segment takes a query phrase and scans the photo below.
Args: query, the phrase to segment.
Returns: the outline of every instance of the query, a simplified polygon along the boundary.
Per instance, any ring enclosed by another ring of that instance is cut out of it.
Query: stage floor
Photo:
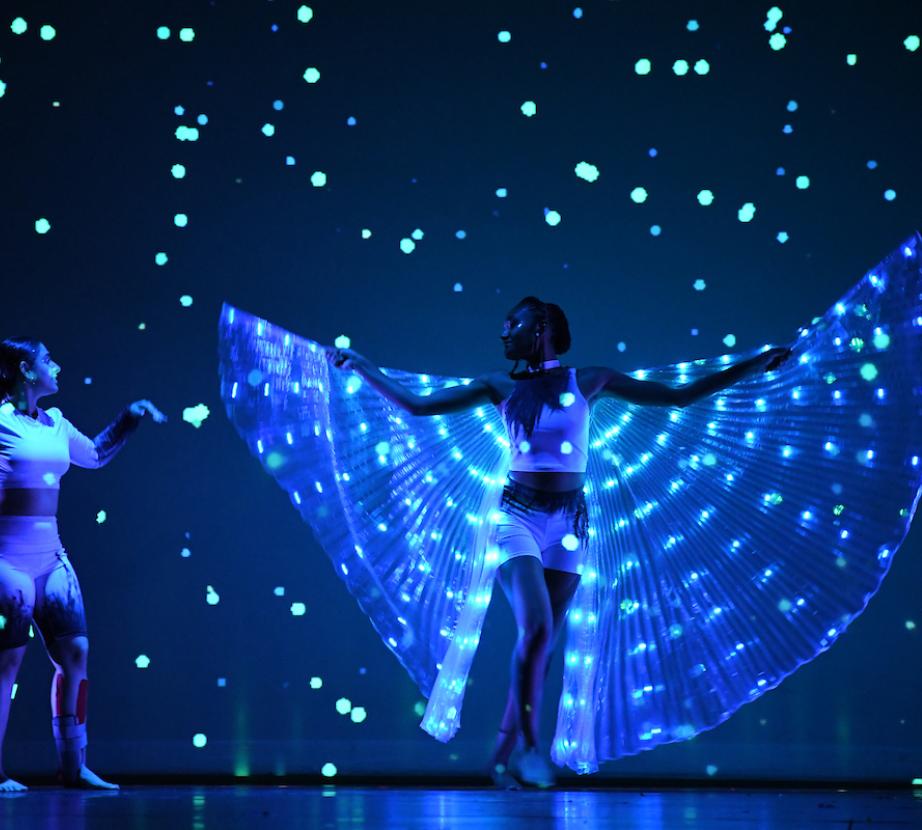
[[[417,828],[428,830],[465,827],[514,829],[612,827],[624,830],[651,828],[744,828],[748,830],[876,827],[922,827],[922,792],[909,790],[704,790],[700,789],[638,790],[567,790],[502,792],[475,788],[433,789],[409,787],[273,786],[142,786],[126,786],[116,793],[90,793],[38,786],[20,795],[0,795],[0,827],[9,830],[90,830],[97,828],[159,828],[195,830],[249,828]]]

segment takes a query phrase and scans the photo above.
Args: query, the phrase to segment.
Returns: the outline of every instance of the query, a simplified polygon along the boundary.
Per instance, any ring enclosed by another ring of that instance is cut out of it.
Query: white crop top
[[[71,464],[86,468],[98,468],[106,462],[100,458],[93,440],[81,433],[64,417],[59,409],[39,410],[39,417],[35,419],[17,412],[13,404],[8,401],[0,406],[0,488],[60,489],[59,481]]]
[[[589,419],[589,405],[578,386],[575,368],[570,368],[567,391],[561,395],[562,409],[552,409],[544,404],[530,439],[526,437],[523,427],[519,424],[510,425],[506,417],[506,401],[501,402],[498,407],[505,423],[511,446],[511,460],[510,471],[531,472],[586,472],[588,457]]]

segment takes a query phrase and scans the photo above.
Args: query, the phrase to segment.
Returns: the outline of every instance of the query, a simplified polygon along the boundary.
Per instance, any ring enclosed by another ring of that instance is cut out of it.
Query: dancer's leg
[[[13,792],[27,789],[24,785],[6,776],[4,771],[2,749],[11,706],[12,689],[25,652],[29,628],[31,624],[35,594],[33,581],[30,576],[12,567],[9,562],[0,557],[0,792]]]
[[[101,789],[117,789],[117,785],[103,781],[85,766],[88,680],[87,674],[88,642],[82,594],[75,572],[66,555],[62,553],[59,558],[59,566],[36,583],[36,601],[35,620],[55,669],[51,690],[52,725],[58,749],[61,779],[66,785]]]
[[[516,556],[501,565],[501,584],[513,609],[518,634],[511,662],[512,688],[516,723],[526,749],[536,747],[538,740],[540,703],[543,690],[543,681],[553,626],[552,612],[541,561],[534,556]]]
[[[553,621],[553,628],[545,672],[545,681],[550,671],[551,660],[565,625],[565,621],[569,606],[580,582],[580,575],[553,569],[544,568],[544,577],[551,605]],[[500,726],[500,734],[508,736],[504,742],[501,737],[497,747],[497,757],[505,764],[515,747],[516,737],[516,699],[514,690],[511,683],[505,709]],[[500,572],[497,576],[502,580],[503,576]]]

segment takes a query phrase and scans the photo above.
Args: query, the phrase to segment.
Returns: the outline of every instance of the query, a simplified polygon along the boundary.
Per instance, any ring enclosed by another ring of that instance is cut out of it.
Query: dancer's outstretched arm
[[[150,413],[156,423],[166,422],[166,417],[149,400],[140,400],[131,404],[120,412],[116,419],[93,439],[83,434],[68,420],[64,418],[64,423],[68,436],[71,461],[74,465],[85,468],[96,469],[106,465],[120,450],[146,413]]]
[[[703,377],[692,383],[677,387],[671,387],[655,381],[642,381],[608,367],[592,367],[589,371],[596,373],[589,385],[600,389],[600,395],[619,397],[632,403],[683,408],[732,385],[760,371],[773,371],[790,356],[790,349],[782,347],[768,350],[752,358],[744,360],[725,370]]]
[[[427,396],[416,395],[397,381],[384,375],[370,360],[350,349],[326,348],[328,360],[338,368],[351,369],[357,372],[374,388],[384,396],[411,414],[421,416],[428,416],[455,412],[492,402],[494,393],[489,374],[479,377],[466,384],[438,390]]]

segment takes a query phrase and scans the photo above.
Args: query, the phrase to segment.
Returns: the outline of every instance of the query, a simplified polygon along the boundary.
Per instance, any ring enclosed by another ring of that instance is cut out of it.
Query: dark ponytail
[[[0,403],[4,402],[12,393],[21,376],[20,363],[24,360],[31,365],[37,360],[41,341],[30,338],[20,337],[15,337],[0,341]]]

